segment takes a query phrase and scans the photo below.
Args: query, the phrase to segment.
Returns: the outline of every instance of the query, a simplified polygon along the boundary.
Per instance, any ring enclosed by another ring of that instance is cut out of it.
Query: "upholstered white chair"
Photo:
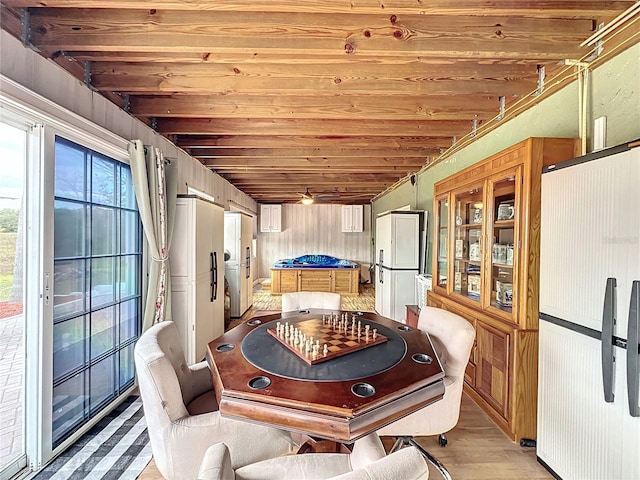
[[[407,444],[415,446],[440,470],[439,462],[413,440],[413,436],[424,436],[439,435],[439,444],[445,447],[447,440],[444,434],[455,427],[459,418],[465,370],[475,338],[475,330],[469,322],[457,314],[438,308],[425,306],[421,309],[418,320],[418,328],[428,333],[436,352],[445,372],[445,393],[442,399],[415,412],[379,430],[378,434],[384,436],[393,436],[397,438],[395,449]]]
[[[339,293],[323,292],[310,292],[304,291],[302,292],[282,293],[282,312],[289,312],[310,309],[314,309],[341,310],[341,297]]]
[[[233,470],[231,463],[229,450],[226,445],[220,443],[213,445],[207,450],[200,469],[198,479],[203,480],[396,480],[423,480],[428,478],[428,468],[424,459],[417,449],[405,448],[387,456],[378,436],[373,434],[355,442],[352,453],[348,454],[314,453],[284,456],[260,462]]]
[[[135,362],[142,402],[153,454],[158,469],[165,479],[195,479],[206,450],[212,443],[223,442],[229,446],[231,452],[230,461],[233,468],[239,468],[252,463],[290,453],[294,447],[290,434],[281,430],[223,418],[219,414],[208,365],[204,362],[187,367],[177,327],[172,321],[165,321],[154,326],[142,334],[135,347]]]

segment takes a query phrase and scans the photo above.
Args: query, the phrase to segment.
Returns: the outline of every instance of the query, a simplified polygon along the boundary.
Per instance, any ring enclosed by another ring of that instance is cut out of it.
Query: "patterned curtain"
[[[174,221],[177,189],[177,169],[175,163],[166,161],[160,149],[149,146],[144,146],[141,140],[135,140],[129,143],[130,163],[135,193],[148,247],[150,262],[148,276],[148,284],[143,324],[143,332],[154,324],[171,318],[170,295],[169,253]]]

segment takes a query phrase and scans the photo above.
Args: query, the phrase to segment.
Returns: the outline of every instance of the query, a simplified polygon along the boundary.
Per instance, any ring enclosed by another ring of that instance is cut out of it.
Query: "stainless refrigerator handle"
[[[614,354],[613,337],[614,327],[616,320],[616,288],[617,284],[615,278],[607,278],[603,310],[601,340],[601,357],[604,398],[605,402],[610,403],[614,401],[613,383],[614,375]]]
[[[640,385],[640,280],[636,280],[632,282],[632,287],[629,310],[627,338],[627,387],[630,417],[640,417],[639,395]]]

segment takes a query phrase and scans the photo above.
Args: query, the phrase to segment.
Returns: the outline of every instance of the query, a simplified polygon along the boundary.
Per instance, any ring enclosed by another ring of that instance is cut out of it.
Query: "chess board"
[[[377,345],[388,341],[387,337],[378,333],[374,340],[372,330],[376,327],[375,323],[367,322],[362,323],[361,333],[358,338],[357,327],[353,329],[353,335],[350,325],[346,328],[333,327],[330,322],[324,323],[321,317],[291,324],[301,332],[319,342],[319,351],[315,355],[312,350],[305,352],[305,347],[295,346],[282,335],[277,334],[276,328],[268,328],[266,331],[290,351],[309,364],[312,365]],[[371,328],[368,337],[365,333],[365,324],[370,324]],[[328,353],[324,354],[324,344],[326,344]]]

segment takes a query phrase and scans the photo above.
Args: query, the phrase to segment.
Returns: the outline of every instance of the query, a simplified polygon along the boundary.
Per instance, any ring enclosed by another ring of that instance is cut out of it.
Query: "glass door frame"
[[[53,415],[53,300],[47,301],[47,292],[53,291],[54,253],[54,207],[55,147],[56,137],[60,137],[86,147],[113,159],[129,164],[128,152],[101,141],[92,136],[74,129],[59,128],[55,126],[47,126],[44,130],[43,148],[44,152],[42,170],[49,181],[44,182],[43,191],[43,221],[44,241],[43,258],[43,338],[42,349],[44,362],[41,369],[42,373],[43,401],[41,405],[42,425],[42,465],[72,445],[104,416],[111,409],[107,407],[80,427],[72,434],[53,449],[53,433],[52,429]],[[137,380],[133,385],[123,392],[113,403],[131,394],[137,387]],[[146,259],[144,253],[141,271],[142,280],[146,278]],[[142,292],[146,292],[146,282],[142,281]]]
[[[40,348],[42,333],[39,327],[42,323],[40,289],[42,249],[41,222],[42,217],[40,206],[42,202],[41,189],[43,175],[41,170],[42,144],[43,127],[18,109],[0,103],[2,110],[2,122],[26,132],[25,159],[25,172],[23,190],[24,225],[22,238],[17,240],[23,242],[23,346],[25,353],[23,368],[23,454],[0,471],[0,479],[10,478],[21,472],[33,471],[40,464],[41,454],[40,430],[41,424],[41,364],[42,356]]]
[[[434,229],[437,232],[434,239],[436,243],[433,248],[432,265],[432,289],[443,293],[447,293],[449,280],[449,257],[451,232],[450,230],[451,222],[450,207],[451,199],[449,193],[445,193],[434,198]],[[444,273],[446,277],[444,284],[441,284],[439,276],[441,271],[439,267],[442,258],[445,264],[445,269]],[[440,208],[441,202],[447,203],[447,211],[444,217],[444,226],[442,213]],[[444,239],[441,236],[441,230],[447,229]],[[445,256],[441,257],[440,252],[443,247],[445,251]],[[444,240],[444,247],[442,246],[443,240]]]
[[[519,307],[517,300],[521,298],[526,298],[525,292],[520,292],[521,287],[520,274],[520,253],[522,249],[522,242],[520,224],[522,220],[521,198],[523,177],[522,166],[518,166],[493,174],[487,179],[486,198],[486,207],[487,235],[484,259],[486,267],[485,282],[483,294],[483,308],[513,323],[518,323]],[[509,225],[512,224],[513,234],[511,267],[512,271],[512,293],[513,303],[512,307],[503,309],[492,303],[495,290],[493,288],[494,281],[493,274],[494,263],[493,252],[495,228],[501,228],[498,218],[498,208],[494,194],[494,186],[499,182],[510,178],[514,177],[514,193],[513,220],[505,220],[504,229],[509,231]]]
[[[484,260],[486,248],[486,239],[484,234],[486,227],[486,182],[484,181],[471,183],[457,188],[451,192],[449,210],[451,230],[450,235],[450,253],[449,257],[452,261],[449,267],[449,285],[447,289],[449,295],[453,296],[460,301],[477,309],[482,306],[483,298],[485,264]],[[472,261],[479,265],[478,279],[480,283],[477,287],[478,295],[477,300],[469,295],[462,294],[463,279],[461,277],[461,291],[457,292],[455,286],[456,260],[467,261],[468,265]],[[462,258],[456,258],[456,236],[458,231],[473,230],[480,230],[478,250],[477,254],[474,247],[474,260],[471,259],[471,245],[466,245],[466,258],[464,254],[465,243],[462,244],[463,251]],[[475,222],[467,217],[471,214],[466,212],[462,216],[462,212],[458,212],[458,198],[477,195],[479,191],[480,195],[477,202],[481,202],[482,206],[475,210],[481,210],[481,221]],[[477,225],[476,229],[471,227]]]
[[[25,224],[25,301],[24,307],[25,323],[25,350],[28,354],[25,361],[25,421],[24,432],[26,460],[26,469],[20,465],[21,470],[0,472],[0,480],[11,478],[15,474],[20,477],[39,470],[52,459],[75,442],[106,415],[112,408],[107,407],[57,446],[52,449],[53,305],[53,216],[55,139],[56,135],[77,143],[116,160],[129,164],[127,147],[128,141],[74,113],[68,111],[56,105],[7,79],[0,94],[0,110],[2,121],[28,130],[26,191],[27,189],[27,217]],[[148,253],[146,241],[143,236],[141,279],[142,304],[144,305],[147,287]],[[134,384],[122,393],[112,404],[114,405],[135,391],[138,383],[134,379]]]

